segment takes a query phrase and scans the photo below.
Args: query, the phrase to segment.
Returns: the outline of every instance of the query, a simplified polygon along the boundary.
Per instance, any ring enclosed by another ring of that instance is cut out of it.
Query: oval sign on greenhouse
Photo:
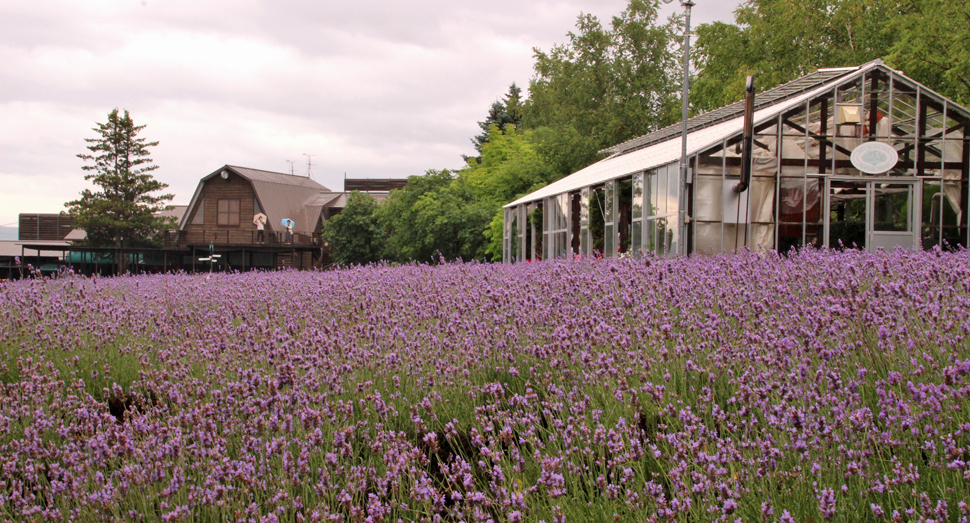
[[[852,164],[861,171],[868,174],[879,174],[887,172],[895,166],[898,161],[898,154],[896,150],[888,144],[880,142],[867,142],[855,148],[852,153],[850,159]]]

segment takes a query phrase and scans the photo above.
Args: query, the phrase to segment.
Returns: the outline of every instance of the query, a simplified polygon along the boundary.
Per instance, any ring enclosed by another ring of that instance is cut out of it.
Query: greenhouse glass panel
[[[511,259],[510,244],[512,236],[512,213],[511,209],[504,209],[503,248],[503,263],[510,263]]]
[[[695,252],[703,254],[714,254],[722,252],[721,239],[721,233],[722,223],[695,223],[694,230],[694,236]]]
[[[591,251],[590,246],[590,188],[586,187],[581,190],[580,219],[580,253],[584,255],[589,255]]]
[[[655,216],[661,216],[667,214],[668,197],[667,182],[667,170],[665,166],[655,170],[653,175],[657,181],[657,202]]]
[[[605,182],[604,193],[604,250],[603,255],[606,257],[614,257],[616,250],[616,200],[615,195],[616,183],[615,179]]]
[[[694,219],[700,221],[720,221],[722,216],[721,206],[723,185],[721,177],[705,176],[698,176],[695,181],[694,192]]]
[[[680,181],[680,168],[678,164],[671,164],[667,166],[667,195],[666,214],[673,214],[678,213],[679,209]]]
[[[643,245],[643,230],[644,186],[644,175],[642,172],[634,174],[632,183],[631,228],[631,250],[635,253],[640,253]]]
[[[649,201],[649,207],[646,211],[646,216],[655,216],[659,214],[658,209],[658,202],[659,190],[657,170],[652,170],[647,173],[647,179],[646,183],[647,195],[646,199]]]

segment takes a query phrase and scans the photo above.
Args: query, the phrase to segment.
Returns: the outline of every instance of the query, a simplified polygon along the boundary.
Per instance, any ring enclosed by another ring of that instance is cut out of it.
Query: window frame
[[[221,226],[236,227],[240,226],[240,199],[219,199],[217,202],[217,225]]]

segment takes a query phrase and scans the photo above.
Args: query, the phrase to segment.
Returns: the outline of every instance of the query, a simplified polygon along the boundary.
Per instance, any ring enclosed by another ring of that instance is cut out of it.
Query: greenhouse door
[[[826,183],[826,227],[828,240],[827,245],[836,248],[841,246],[859,248],[874,252],[880,249],[889,250],[897,247],[912,248],[918,244],[916,223],[918,198],[916,181],[892,179],[868,180],[830,178]]]

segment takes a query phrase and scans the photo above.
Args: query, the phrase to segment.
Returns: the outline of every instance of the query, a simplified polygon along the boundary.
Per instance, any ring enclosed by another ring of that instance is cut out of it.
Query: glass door
[[[870,217],[867,227],[869,250],[874,251],[880,248],[887,250],[897,247],[911,248],[917,245],[916,235],[917,229],[914,224],[915,182],[896,183],[869,182]]]
[[[826,180],[826,244],[833,248],[856,248],[874,252],[880,248],[888,250],[898,247],[911,248],[917,245],[917,229],[915,223],[917,195],[917,185],[915,181],[841,179],[834,178]]]
[[[855,180],[826,179],[826,217],[825,224],[827,231],[826,236],[828,240],[825,245],[835,249],[849,248],[866,249],[867,245],[866,223],[867,219],[867,188],[868,182]]]

